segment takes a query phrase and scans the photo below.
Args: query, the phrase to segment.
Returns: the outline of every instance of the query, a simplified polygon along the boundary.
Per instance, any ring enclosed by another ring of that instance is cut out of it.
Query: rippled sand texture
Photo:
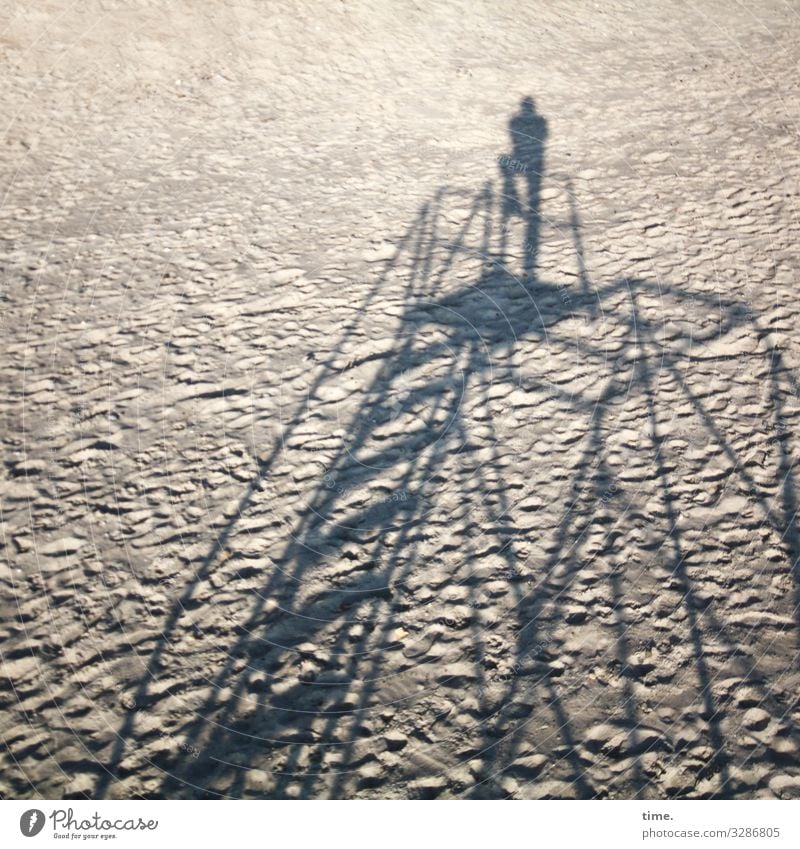
[[[6,4],[9,22],[0,39],[3,70],[1,412],[0,715],[0,791],[12,797],[482,798],[800,797],[798,446],[800,342],[798,273],[798,15],[785,3],[631,3],[458,2],[138,4],[114,2]]]

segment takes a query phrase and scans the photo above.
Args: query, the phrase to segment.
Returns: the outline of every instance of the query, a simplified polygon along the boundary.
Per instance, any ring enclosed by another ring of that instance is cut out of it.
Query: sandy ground
[[[2,261],[0,651],[2,655],[0,789],[8,797],[547,798],[800,797],[798,442],[800,358],[798,224],[800,19],[790,3],[682,3],[410,2],[43,2],[2,5]]]

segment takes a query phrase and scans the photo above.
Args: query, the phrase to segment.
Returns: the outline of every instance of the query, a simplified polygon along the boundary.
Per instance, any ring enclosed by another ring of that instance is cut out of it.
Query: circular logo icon
[[[45,815],[41,810],[35,809],[29,809],[23,813],[20,819],[20,829],[23,835],[30,837],[38,835],[44,826],[45,822]]]

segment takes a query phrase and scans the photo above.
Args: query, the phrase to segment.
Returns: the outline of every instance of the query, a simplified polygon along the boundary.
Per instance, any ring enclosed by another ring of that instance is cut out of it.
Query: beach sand
[[[0,44],[3,78],[0,413],[4,460],[0,475],[1,793],[12,798],[800,798],[798,450],[800,339],[798,318],[799,18],[785,3],[632,3],[401,2],[165,4],[93,2],[11,4]]]

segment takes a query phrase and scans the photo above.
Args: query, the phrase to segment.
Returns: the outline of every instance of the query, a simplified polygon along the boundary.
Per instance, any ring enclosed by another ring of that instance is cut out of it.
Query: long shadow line
[[[280,562],[295,562],[295,572],[291,579],[296,580],[310,565],[304,555],[307,551],[307,543],[300,541],[311,537],[313,525],[309,524],[326,513],[326,509],[336,502],[336,491],[322,488],[317,490],[317,497],[322,496],[322,503],[316,505],[312,503],[306,511],[299,529],[295,533],[284,554],[280,557]],[[242,629],[242,636],[229,653],[229,659],[211,684],[212,688],[211,695],[199,714],[207,719],[215,708],[217,688],[232,674],[232,665],[238,649],[250,638],[255,638],[253,629],[263,610],[263,601],[270,595],[280,570],[272,577],[262,592],[249,617],[249,624]],[[455,257],[462,241],[480,207],[486,200],[488,193],[483,191],[478,197],[471,213],[461,230],[461,237],[448,247],[448,259],[438,271],[437,277],[441,278]],[[355,434],[342,458],[354,455],[365,441],[371,429],[370,422],[361,416],[359,431]],[[376,397],[382,402],[380,387],[391,378],[391,371],[385,371],[390,364],[385,362],[373,381],[372,388],[367,391],[367,397]],[[409,336],[400,352],[392,358],[392,362],[401,362],[413,345],[413,337]],[[233,706],[245,684],[245,676],[241,674],[233,697],[228,699],[228,705]],[[424,256],[423,270],[429,270],[424,267],[433,260],[429,250]],[[320,554],[315,551],[312,555],[312,563]],[[364,526],[364,516],[359,519],[359,525]],[[189,745],[194,742],[193,735],[189,736]],[[221,723],[214,721],[215,727],[220,727]],[[426,387],[427,392],[436,387]],[[409,285],[413,285],[413,274]],[[296,549],[299,540],[300,551]]]
[[[216,537],[194,577],[179,599],[174,602],[162,628],[158,643],[151,655],[133,697],[136,704],[146,704],[150,682],[157,680],[161,661],[179,620],[197,588],[209,577],[213,567],[226,545],[237,523],[238,518],[247,510],[282,450],[284,444],[299,423],[296,415],[285,434],[277,440],[269,454],[259,462],[256,474],[248,485],[239,503],[236,513]],[[98,798],[104,797],[119,768],[127,741],[132,735],[135,722],[135,711],[129,711],[116,735],[116,742],[108,763],[99,775],[93,795]],[[424,204],[414,224],[410,226],[398,243],[397,251],[392,259],[386,263],[364,304],[364,312],[378,295],[387,276],[399,260],[403,248],[428,218],[429,204]],[[343,330],[338,343],[334,346],[328,359],[321,365],[319,374],[312,386],[311,393],[317,391],[333,368],[336,357],[344,342],[354,331],[360,321],[358,316],[350,320]]]

